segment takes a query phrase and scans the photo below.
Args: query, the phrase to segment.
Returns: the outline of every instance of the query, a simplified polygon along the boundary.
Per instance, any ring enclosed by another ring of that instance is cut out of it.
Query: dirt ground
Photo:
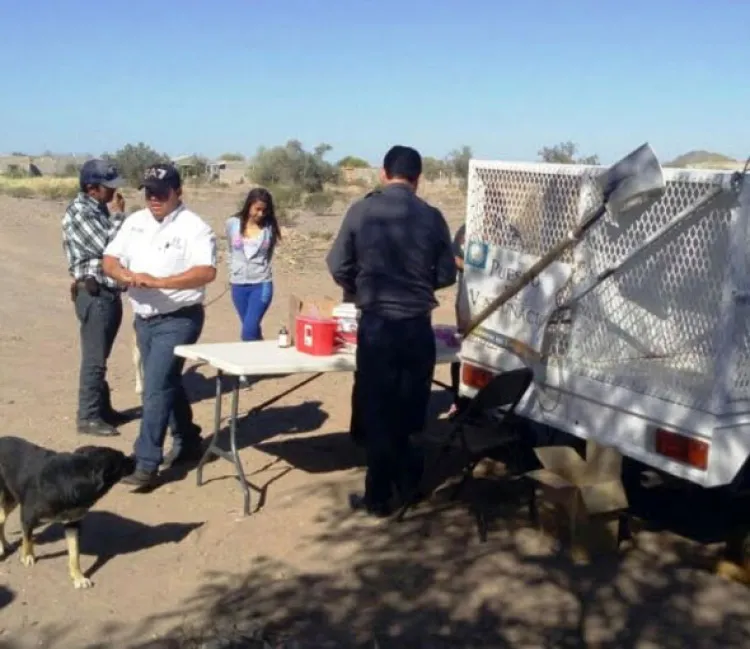
[[[517,493],[499,485],[500,512],[492,519],[488,543],[480,544],[466,503],[429,505],[401,524],[366,520],[347,511],[346,494],[362,485],[362,457],[348,439],[350,376],[332,373],[302,388],[241,427],[242,457],[251,482],[265,492],[264,506],[247,519],[241,515],[242,497],[229,463],[215,462],[205,469],[206,485],[197,488],[194,470],[146,495],[118,486],[96,506],[86,521],[82,538],[83,568],[96,584],[92,590],[74,591],[67,575],[64,539],[57,525],[38,532],[38,564],[28,569],[20,566],[17,549],[0,565],[0,649],[160,647],[486,647],[709,648],[750,647],[750,596],[746,588],[713,575],[694,560],[706,551],[668,532],[643,532],[625,554],[584,568],[556,555],[552,544],[530,528]],[[80,444],[74,426],[78,357],[77,326],[69,300],[60,232],[63,203],[0,196],[0,415],[3,431],[55,449],[70,449]],[[338,296],[322,262],[339,218],[305,217],[288,233],[275,267],[275,298],[264,325],[273,336],[281,323],[289,293]],[[128,310],[109,366],[115,407],[136,409]],[[237,340],[239,326],[228,295],[223,295],[226,274],[224,266],[213,286],[203,342]],[[213,385],[209,369],[189,365],[187,382],[197,421],[208,432],[212,423]],[[237,192],[188,194],[188,203],[221,232],[223,221],[237,206]],[[300,378],[262,379],[241,393],[242,412]],[[454,230],[461,217],[461,200],[437,197]],[[137,420],[123,427],[115,446],[129,453],[139,425]],[[447,291],[436,320],[452,322],[452,293]],[[11,543],[21,538],[16,513],[5,527]],[[448,405],[445,393],[434,392],[434,416]]]

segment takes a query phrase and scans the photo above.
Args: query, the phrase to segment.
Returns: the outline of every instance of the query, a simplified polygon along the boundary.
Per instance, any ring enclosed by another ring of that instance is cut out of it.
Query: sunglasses
[[[161,189],[149,188],[145,188],[145,196],[146,200],[150,200],[165,201],[169,199],[171,193],[171,189],[167,188]]]

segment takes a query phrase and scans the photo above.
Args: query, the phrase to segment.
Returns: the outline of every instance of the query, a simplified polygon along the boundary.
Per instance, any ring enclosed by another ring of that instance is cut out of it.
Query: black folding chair
[[[516,408],[533,380],[533,373],[528,367],[506,372],[493,377],[462,410],[452,421],[452,426],[433,464],[433,470],[438,466],[445,455],[458,441],[465,460],[461,479],[452,492],[451,499],[455,499],[463,488],[473,477],[473,473],[478,463],[490,453],[504,448],[512,451],[520,445],[520,434],[514,425]],[[487,443],[478,448],[471,445],[467,435],[467,430],[473,428],[491,429],[491,433],[483,438]],[[478,509],[477,513],[480,541],[485,542],[487,533],[485,517]],[[402,520],[408,510],[417,503],[417,499],[411,499],[403,505],[397,517],[398,522]]]

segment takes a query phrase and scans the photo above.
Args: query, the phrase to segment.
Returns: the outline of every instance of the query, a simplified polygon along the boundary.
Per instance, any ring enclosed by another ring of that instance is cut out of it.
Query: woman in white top
[[[226,234],[229,252],[228,260],[232,299],[241,322],[241,340],[246,341],[262,340],[261,322],[273,298],[273,281],[271,263],[276,244],[281,238],[280,229],[275,215],[273,199],[269,191],[263,188],[254,188],[248,194],[240,211],[226,221]]]

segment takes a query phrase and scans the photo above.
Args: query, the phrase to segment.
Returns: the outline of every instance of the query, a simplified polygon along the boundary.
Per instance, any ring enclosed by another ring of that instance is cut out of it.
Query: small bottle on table
[[[282,325],[278,335],[278,347],[282,348],[286,348],[290,346],[290,338],[289,333],[286,327]]]

